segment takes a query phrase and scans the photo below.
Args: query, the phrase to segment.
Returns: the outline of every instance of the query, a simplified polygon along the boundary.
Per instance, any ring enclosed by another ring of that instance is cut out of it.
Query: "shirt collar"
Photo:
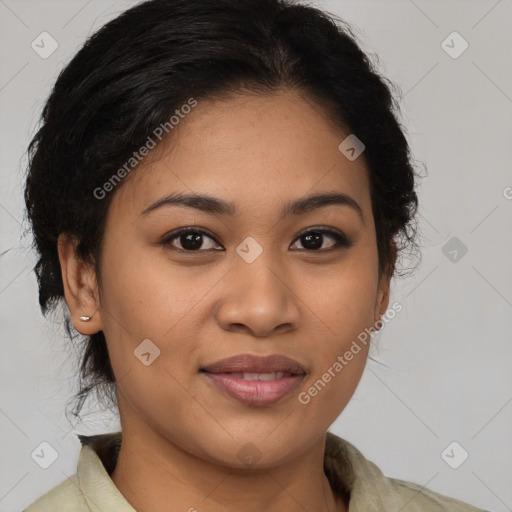
[[[121,432],[90,436],[78,435],[82,447],[78,461],[77,472],[78,483],[89,508],[93,512],[136,512],[116,487],[109,474],[114,469],[121,444]]]

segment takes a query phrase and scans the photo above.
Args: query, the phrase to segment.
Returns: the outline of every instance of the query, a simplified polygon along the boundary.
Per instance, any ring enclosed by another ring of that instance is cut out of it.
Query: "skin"
[[[116,380],[123,439],[121,452],[112,480],[133,507],[140,512],[169,509],[223,511],[347,511],[349,505],[334,495],[322,468],[326,431],[352,398],[366,364],[367,348],[363,350],[305,406],[298,401],[298,393],[306,391],[350,346],[360,332],[374,325],[389,305],[389,275],[378,273],[378,257],[367,167],[362,156],[350,162],[337,148],[348,133],[329,122],[322,108],[295,91],[285,90],[266,96],[242,94],[215,101],[201,101],[173,132],[166,149],[141,164],[115,193],[107,217],[99,281],[92,267],[77,258],[73,240],[61,235],[58,243],[66,297],[75,327],[83,334],[104,331]],[[198,372],[202,366],[242,352],[258,355],[283,354],[304,364],[309,372],[300,388],[282,401],[268,407],[246,406],[224,395]],[[235,203],[238,215],[214,214],[176,205],[162,207],[145,216],[140,213],[163,196],[176,192],[206,194]],[[280,219],[280,210],[286,202],[319,192],[337,192],[349,195],[360,205],[362,216],[346,205],[330,205]],[[209,230],[199,251],[185,253],[179,236],[166,245],[158,244],[172,231],[190,225]],[[342,231],[354,244],[331,251],[336,242],[326,234],[318,248],[307,250],[307,241],[297,235],[304,229],[323,227]],[[264,249],[254,262],[248,263],[234,250],[249,235]],[[143,339],[151,339],[161,354],[147,367],[133,353]],[[261,457],[255,466],[247,467],[236,453],[249,442],[256,446]],[[93,316],[88,323],[79,321],[81,315]]]

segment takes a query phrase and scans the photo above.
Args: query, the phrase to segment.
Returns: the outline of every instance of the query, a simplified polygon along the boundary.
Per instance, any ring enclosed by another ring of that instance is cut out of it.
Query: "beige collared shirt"
[[[335,493],[339,495],[350,496],[349,512],[479,512],[484,510],[429,490],[417,484],[387,477],[353,445],[347,441],[328,432],[324,460],[324,470]],[[135,512],[134,508],[129,504],[117,488],[110,477],[116,463],[121,444],[121,432],[91,436],[78,436],[82,444],[76,473],[46,493],[26,508],[23,512]]]

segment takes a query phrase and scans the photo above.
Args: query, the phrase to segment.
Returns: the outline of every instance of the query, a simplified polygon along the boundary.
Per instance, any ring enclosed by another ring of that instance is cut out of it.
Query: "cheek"
[[[325,327],[339,350],[343,349],[343,344],[363,331],[373,325],[375,305],[377,298],[378,276],[377,260],[372,254],[362,250],[356,251],[341,264],[331,269],[329,273],[323,276],[321,281],[310,287],[306,295],[307,301],[325,324]]]
[[[187,277],[162,263],[160,259],[151,259],[132,247],[121,250],[120,245],[116,251],[106,246],[104,256],[102,317],[111,363],[116,377],[117,387],[121,394],[120,403],[123,399],[131,404],[124,409],[134,408],[139,416],[144,417],[147,422],[154,422],[156,417],[164,425],[172,425],[176,414],[188,414],[185,405],[190,402],[190,396],[186,391],[190,386],[190,379],[197,370],[195,366],[198,336],[195,327],[193,307],[205,292],[191,285]]]
[[[330,311],[330,315],[325,314],[324,318],[329,325],[329,329],[323,329],[323,335],[316,334],[316,339],[312,372],[297,398],[304,415],[313,418],[323,424],[328,425],[333,423],[349,402],[359,383],[366,364],[371,338],[369,328],[372,324],[370,310],[357,294],[337,295],[339,307],[329,306],[326,302],[324,312]],[[361,294],[361,287],[357,290]],[[365,299],[370,298],[365,295]]]
[[[111,237],[104,248],[102,280],[102,313],[103,327],[112,364],[116,377],[121,378],[129,373],[131,378],[124,381],[127,393],[131,391],[131,383],[136,387],[132,390],[138,397],[151,390],[156,382],[168,383],[169,389],[180,390],[197,371],[198,341],[201,337],[201,322],[198,315],[204,314],[205,295],[226,272],[222,269],[199,273],[199,269],[180,267],[173,263],[158,249],[137,248],[136,244],[124,243],[125,239]],[[146,367],[139,356],[149,352],[145,360],[155,361]]]
[[[348,404],[360,381],[367,360],[367,347],[362,346],[356,355],[352,354],[350,362],[345,359],[346,350],[338,354],[333,354],[330,360],[318,372],[311,376],[308,382],[296,397],[301,418],[313,418],[316,423],[324,425],[328,428],[338,417]]]
[[[174,327],[193,310],[194,306],[205,293],[205,287],[211,286],[215,281],[215,276],[207,275],[200,278],[195,277],[190,270],[178,267],[165,258],[164,253],[158,248],[137,247],[136,243],[132,244],[125,243],[123,248],[123,241],[111,238],[104,248],[103,267],[102,307],[107,311],[106,329],[115,331],[120,329],[125,331],[129,338],[140,339],[153,337],[160,340],[164,339]]]
[[[378,282],[377,261],[370,254],[366,259],[362,252],[349,258],[329,275],[323,276],[322,280],[306,294],[308,305],[321,321],[317,323],[310,336],[315,340],[315,361],[312,373],[302,395],[298,395],[298,402],[308,410],[308,414],[320,418],[328,424],[334,420],[348,403],[356,388],[364,371],[371,339],[370,330],[374,321],[374,307]]]

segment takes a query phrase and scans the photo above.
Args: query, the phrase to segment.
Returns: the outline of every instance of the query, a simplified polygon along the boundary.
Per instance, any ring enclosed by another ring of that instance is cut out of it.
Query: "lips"
[[[283,355],[277,354],[266,356],[255,356],[248,354],[243,354],[221,360],[202,368],[203,371],[216,374],[221,373],[267,373],[280,372],[297,375],[305,375],[307,369],[299,362]]]
[[[282,355],[277,354],[264,357],[244,354],[221,360],[201,368],[200,372],[207,378],[208,382],[214,384],[215,389],[245,405],[260,406],[272,405],[288,396],[299,387],[307,373],[305,366],[297,361]]]

